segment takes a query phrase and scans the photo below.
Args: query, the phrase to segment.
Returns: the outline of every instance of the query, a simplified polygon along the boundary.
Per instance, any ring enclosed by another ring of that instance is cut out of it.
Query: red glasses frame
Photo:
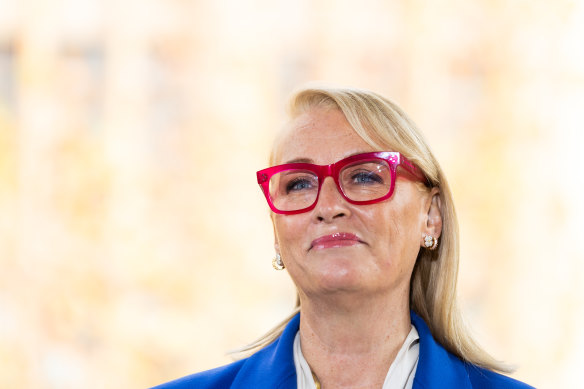
[[[307,163],[291,163],[279,165],[263,169],[257,172],[257,181],[261,188],[267,201],[269,206],[273,212],[286,215],[297,214],[312,210],[317,204],[321,190],[322,185],[326,177],[332,177],[339,192],[345,200],[352,204],[363,205],[376,203],[382,201],[391,197],[394,190],[398,166],[402,166],[411,175],[414,180],[428,183],[427,179],[419,168],[411,162],[399,152],[393,152],[383,151],[357,154],[338,161],[329,165],[319,165]],[[346,165],[362,160],[370,160],[372,159],[379,159],[387,162],[391,172],[391,183],[389,192],[384,196],[377,199],[361,201],[352,200],[345,195],[339,182],[339,174]],[[272,176],[280,172],[292,169],[299,169],[311,171],[318,177],[318,190],[317,195],[313,203],[309,206],[298,210],[286,211],[280,210],[276,208],[271,199],[269,192],[269,183]]]

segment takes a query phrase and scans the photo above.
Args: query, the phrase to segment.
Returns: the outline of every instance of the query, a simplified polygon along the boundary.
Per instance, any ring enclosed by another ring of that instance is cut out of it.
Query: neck
[[[322,299],[302,298],[301,311],[300,334],[302,352],[313,372],[318,378],[323,388],[341,387],[380,388],[383,384],[387,372],[411,328],[408,300],[408,294],[401,296],[391,299],[386,296],[368,297],[364,305],[361,298],[354,304],[348,303],[346,299],[341,303],[337,300],[333,301],[329,298]]]

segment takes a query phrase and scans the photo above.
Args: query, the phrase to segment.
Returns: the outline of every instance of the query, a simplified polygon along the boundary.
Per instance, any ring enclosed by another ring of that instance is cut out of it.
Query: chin
[[[317,277],[319,286],[326,291],[332,292],[346,290],[356,290],[361,289],[364,285],[362,272],[358,269],[355,268],[354,260],[349,263],[345,263],[345,261],[338,261],[333,264],[329,264],[323,269],[319,269],[318,275]]]

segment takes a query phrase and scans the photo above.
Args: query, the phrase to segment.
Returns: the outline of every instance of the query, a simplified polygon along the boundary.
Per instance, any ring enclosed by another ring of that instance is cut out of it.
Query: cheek
[[[409,256],[413,255],[417,255],[417,249],[421,235],[421,216],[418,208],[408,204],[392,204],[381,210],[377,210],[373,214],[375,229],[375,234],[382,244],[381,248],[388,250],[391,254],[401,256],[405,255]]]
[[[302,238],[306,230],[305,224],[303,223],[301,215],[293,215],[289,216],[281,215],[275,215],[273,220],[276,239],[282,254],[285,255],[291,252],[295,252],[301,249]]]

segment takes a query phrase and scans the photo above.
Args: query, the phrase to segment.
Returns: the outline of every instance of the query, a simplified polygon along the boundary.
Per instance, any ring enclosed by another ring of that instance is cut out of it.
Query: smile
[[[329,235],[326,235],[318,238],[312,241],[310,249],[322,249],[343,247],[356,245],[364,242],[359,239],[359,237],[354,234],[348,233],[340,232]]]

